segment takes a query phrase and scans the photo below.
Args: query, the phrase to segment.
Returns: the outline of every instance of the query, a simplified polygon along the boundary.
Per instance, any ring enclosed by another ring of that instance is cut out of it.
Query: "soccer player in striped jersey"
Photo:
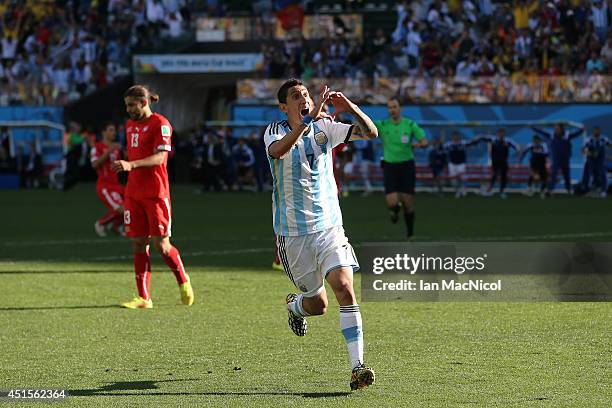
[[[545,198],[545,191],[548,177],[547,162],[549,151],[547,146],[544,142],[543,144],[540,135],[534,135],[531,143],[525,147],[520,157],[521,162],[526,154],[531,153],[530,160],[530,175],[528,181],[528,191],[527,195],[533,195],[533,182],[539,182],[541,186],[540,191],[541,198]]]
[[[95,222],[94,227],[97,234],[102,237],[106,236],[106,230],[109,223],[114,232],[119,235],[125,235],[122,229],[124,215],[123,214],[124,186],[120,184],[119,179],[117,174],[111,170],[111,163],[122,158],[121,145],[116,140],[116,126],[112,123],[105,123],[102,128],[102,140],[95,144],[90,153],[92,167],[96,170],[97,176],[96,191],[100,199],[109,211],[102,217]]]
[[[580,128],[573,132],[567,131],[562,123],[556,124],[552,133],[536,127],[532,125],[532,129],[546,139],[550,144],[550,148],[552,157],[551,176],[549,182],[547,194],[550,195],[555,188],[558,171],[562,173],[564,180],[566,190],[569,195],[572,193],[570,175],[570,161],[572,153],[572,140],[578,137],[584,132],[584,128]]]
[[[506,135],[505,129],[499,128],[496,136],[490,135],[485,135],[478,138],[477,139],[490,143],[491,147],[490,153],[491,157],[491,166],[492,174],[489,186],[485,195],[489,196],[492,195],[492,189],[498,176],[500,177],[500,197],[504,199],[507,198],[505,191],[509,166],[508,165],[509,154],[510,148],[514,149],[517,153],[519,150],[519,146],[512,140],[505,137]]]
[[[594,127],[592,134],[583,145],[583,151],[586,157],[582,184],[587,193],[590,189],[590,180],[592,175],[594,183],[599,187],[599,196],[604,199],[607,195],[607,188],[608,184],[606,170],[606,147],[612,146],[612,142],[607,137],[601,135],[600,127]]]
[[[466,172],[467,153],[466,152],[467,148],[478,144],[480,140],[476,138],[469,140],[461,139],[461,135],[456,130],[452,134],[451,141],[447,142],[443,145],[448,154],[448,164],[449,176],[456,190],[455,194],[455,198],[464,197],[467,193],[465,187],[465,183],[464,176]]]
[[[329,283],[340,306],[340,326],[347,345],[352,370],[350,385],[352,390],[366,387],[374,383],[374,372],[364,364],[362,319],[353,287],[353,271],[359,268],[353,249],[345,235],[333,172],[332,149],[341,143],[361,139],[374,139],[378,133],[372,120],[340,92],[334,92],[324,85],[316,105],[303,83],[296,79],[290,79],[281,86],[278,92],[279,109],[287,115],[287,119],[269,124],[264,134],[264,140],[273,178],[273,227],[278,240],[280,256],[286,273],[301,294],[290,293],[286,298],[290,327],[297,336],[305,336],[307,329],[306,317],[325,314],[328,303],[324,280]],[[333,105],[335,114],[346,112],[353,116],[356,125],[336,123],[321,109],[329,100]]]

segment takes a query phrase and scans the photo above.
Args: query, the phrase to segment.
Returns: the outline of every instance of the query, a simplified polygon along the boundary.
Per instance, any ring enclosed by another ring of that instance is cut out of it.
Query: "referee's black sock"
[[[397,223],[399,214],[400,206],[398,203],[396,206],[389,209],[389,213],[391,221],[393,224]]]
[[[404,214],[406,226],[407,233],[407,237],[409,238],[413,236],[414,228],[414,226],[415,212],[411,210],[412,211],[405,211]]]

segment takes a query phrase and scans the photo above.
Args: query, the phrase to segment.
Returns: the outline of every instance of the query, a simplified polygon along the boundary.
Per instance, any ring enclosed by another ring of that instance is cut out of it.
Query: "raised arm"
[[[298,139],[304,135],[307,131],[308,125],[302,123],[280,139],[271,143],[268,150],[270,156],[276,159],[282,159],[291,149]]]
[[[585,128],[583,127],[569,134],[569,140],[571,140],[581,135],[585,130]]]
[[[535,126],[531,126],[531,128],[532,130],[540,135],[550,141],[553,137],[552,133],[547,132],[542,129],[538,128]]]
[[[370,140],[378,137],[378,130],[373,122],[357,105],[352,102],[341,92],[332,92],[329,97],[334,107],[334,114],[338,114],[344,112],[346,112],[352,115],[355,121],[356,126],[352,132],[349,141],[361,139]]]
[[[517,143],[510,139],[507,139],[508,145],[511,147],[518,153],[520,152],[520,147]]]
[[[268,148],[268,154],[275,159],[281,159],[288,153],[298,140],[301,137],[306,133],[310,125],[306,123],[301,123],[293,129],[287,134],[282,137],[282,138],[272,142]],[[326,85],[322,90],[316,106],[310,113],[313,122],[314,121],[328,115],[323,112],[323,106],[329,98],[331,91]],[[272,128],[267,131],[272,132]]]
[[[474,146],[481,142],[491,143],[494,139],[494,136],[490,135],[489,135],[480,134],[475,137],[469,141],[465,143],[465,146],[468,147]]]

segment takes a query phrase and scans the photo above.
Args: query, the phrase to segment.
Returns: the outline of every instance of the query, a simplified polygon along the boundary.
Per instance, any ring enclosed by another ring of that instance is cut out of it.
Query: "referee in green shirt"
[[[387,106],[390,118],[375,122],[383,147],[383,158],[382,162],[386,200],[392,224],[398,222],[400,205],[403,206],[408,239],[413,236],[414,228],[414,221],[413,198],[415,191],[416,174],[413,151],[417,147],[426,147],[428,143],[423,129],[415,122],[401,116],[401,107],[398,99],[393,98],[388,101]]]

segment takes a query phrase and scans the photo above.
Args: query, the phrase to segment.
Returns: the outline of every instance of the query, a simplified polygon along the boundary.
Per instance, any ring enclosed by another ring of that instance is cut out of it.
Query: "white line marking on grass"
[[[29,240],[5,241],[0,244],[0,247],[5,246],[19,247],[22,246],[55,246],[80,244],[85,245],[93,244],[97,245],[104,244],[129,243],[129,238],[121,237],[109,237],[105,238],[83,239],[77,239],[39,240]],[[208,237],[198,236],[182,236],[175,239],[177,241],[187,241],[191,240],[195,241],[208,239]],[[240,238],[251,241],[261,241],[262,238],[257,236],[253,236],[251,237],[246,237]],[[234,240],[234,238],[228,238],[226,239],[215,239],[218,241],[223,241],[225,242]]]
[[[523,241],[536,240],[558,239],[608,237],[612,237],[612,231],[608,232],[576,233],[545,234],[539,235],[496,236],[460,236],[438,237],[416,235],[417,240],[415,242],[423,241],[424,242],[461,242],[484,241],[515,241],[519,242]],[[362,240],[362,242],[384,242],[387,240],[392,240],[401,242],[401,238],[398,236],[393,236],[381,235],[371,238],[373,239]],[[357,247],[361,244],[354,244],[352,245]]]
[[[265,248],[249,248],[237,249],[221,250],[205,251],[185,252],[181,252],[181,256],[183,257],[190,256],[188,257],[208,256],[231,255],[243,254],[256,253],[268,252],[273,253],[273,248],[267,247]],[[101,257],[94,257],[85,259],[85,260],[98,261],[108,261],[128,259],[132,259],[134,255],[130,254],[125,255],[121,255]],[[78,258],[79,260],[82,258]]]
[[[546,234],[538,235],[501,236],[497,237],[492,236],[486,237],[468,237],[452,238],[455,239],[481,241],[511,241],[534,240],[559,239],[568,238],[583,238],[606,237],[612,236],[612,231],[608,232],[575,233]]]
[[[116,238],[108,238],[68,240],[43,240],[39,241],[33,240],[11,241],[7,241],[3,242],[0,246],[9,246],[13,247],[28,246],[55,246],[81,244],[89,245],[90,244],[114,244],[120,242],[125,242],[127,239],[118,237]]]
[[[561,239],[608,237],[612,237],[612,231],[604,232],[566,233],[534,235],[500,236],[481,236],[483,237],[458,236],[435,240],[431,237],[422,236],[417,238],[430,242],[459,242],[482,241],[519,241]],[[87,245],[92,244],[127,242],[125,238],[117,238],[107,239],[75,240],[24,241],[11,241],[0,244],[0,249],[3,246],[33,246],[79,244],[83,244]],[[204,256],[232,255],[267,252],[273,253],[273,246],[263,248],[250,248],[204,251],[184,252],[182,256],[189,256],[193,257]],[[118,255],[101,257],[81,258],[75,258],[65,259],[65,261],[106,261],[125,260],[132,259],[132,254],[126,254],[124,255]],[[385,236],[377,236],[363,242],[397,239],[397,237]],[[183,237],[178,241],[187,241],[191,240],[195,241],[204,240],[204,237],[199,236],[197,237]],[[5,259],[3,263],[21,262],[21,260]],[[39,260],[33,259],[29,262],[45,262],[45,260]],[[361,245],[356,243],[354,246],[358,247]]]

